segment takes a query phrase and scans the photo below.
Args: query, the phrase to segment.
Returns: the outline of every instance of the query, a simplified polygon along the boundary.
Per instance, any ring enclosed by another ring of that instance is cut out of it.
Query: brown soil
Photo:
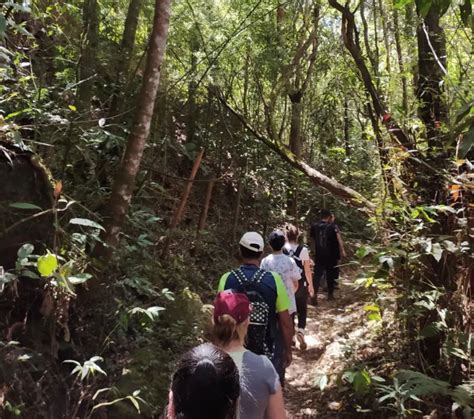
[[[352,284],[342,281],[340,290],[336,292],[336,300],[330,302],[323,293],[318,296],[319,306],[310,306],[308,322],[306,329],[306,338],[307,348],[304,352],[297,346],[293,353],[293,362],[286,372],[285,400],[288,418],[338,418],[363,417],[364,413],[356,411],[357,407],[351,400],[351,389],[341,379],[342,373],[353,365],[354,359],[369,358],[373,355],[379,345],[375,342],[382,326],[377,322],[367,322],[364,307],[369,302],[363,293],[354,291]],[[328,383],[323,392],[319,389],[318,378],[323,375],[327,375]]]

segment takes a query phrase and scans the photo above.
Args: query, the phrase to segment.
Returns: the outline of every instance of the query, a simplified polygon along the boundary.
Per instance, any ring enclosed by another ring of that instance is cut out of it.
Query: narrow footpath
[[[288,418],[340,418],[363,417],[364,414],[355,412],[354,403],[349,399],[350,391],[347,383],[342,382],[340,378],[343,372],[353,367],[355,360],[366,360],[377,356],[380,345],[376,340],[380,337],[380,323],[367,321],[364,307],[368,302],[363,293],[355,291],[349,282],[342,281],[334,301],[328,301],[325,294],[318,296],[319,304],[315,307],[310,305],[306,337],[307,348],[304,352],[297,346],[293,353],[293,362],[286,372],[285,400]],[[321,381],[325,388],[321,392],[320,385]]]

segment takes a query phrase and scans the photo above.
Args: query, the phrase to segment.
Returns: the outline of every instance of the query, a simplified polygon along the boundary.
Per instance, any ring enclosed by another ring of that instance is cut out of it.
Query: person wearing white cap
[[[280,365],[289,366],[292,360],[292,338],[294,330],[293,323],[289,314],[290,301],[281,277],[277,274],[260,269],[260,262],[264,248],[264,239],[258,232],[247,232],[241,238],[239,243],[242,265],[238,268],[223,275],[219,281],[218,292],[230,289],[246,294],[251,302],[252,308],[246,346],[251,351],[260,355],[268,355],[277,370]],[[283,335],[285,350],[275,352],[275,337],[277,333],[277,327]]]

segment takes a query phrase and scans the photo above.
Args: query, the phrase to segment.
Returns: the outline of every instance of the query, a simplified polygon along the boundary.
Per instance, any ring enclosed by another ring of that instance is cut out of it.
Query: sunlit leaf
[[[102,230],[105,230],[104,227],[97,223],[91,220],[83,218],[74,218],[69,221],[70,225],[71,224],[94,228]]]
[[[68,277],[69,282],[74,285],[76,285],[84,283],[90,279],[91,277],[92,279],[92,275],[87,273],[82,273],[74,275]]]
[[[55,271],[58,266],[58,261],[56,255],[49,253],[45,254],[47,255],[41,256],[39,257],[37,263],[37,268],[42,277],[46,277],[50,276]]]
[[[9,205],[10,207],[20,209],[39,210],[40,210],[41,212],[42,208],[34,204],[22,202],[17,202],[19,203],[13,203]]]

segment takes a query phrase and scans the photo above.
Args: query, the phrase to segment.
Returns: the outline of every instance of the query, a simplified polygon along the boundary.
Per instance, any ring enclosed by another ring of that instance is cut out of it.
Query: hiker
[[[339,227],[336,223],[336,217],[334,213],[335,212],[331,212],[331,216],[329,222],[333,224],[335,226],[336,232],[339,248],[340,259],[337,262],[335,277],[334,286],[335,284],[335,290],[339,288],[338,284],[338,280],[340,275],[340,270],[339,266],[341,262],[342,258],[346,258],[346,253],[344,247],[344,243],[342,237],[341,231]]]
[[[317,305],[317,295],[322,277],[326,274],[328,296],[328,300],[334,300],[334,281],[337,276],[337,266],[341,258],[340,254],[339,243],[337,238],[336,227],[330,223],[331,213],[328,209],[322,209],[320,221],[311,225],[310,236],[314,244],[315,251],[314,256],[315,267],[314,268],[314,280],[315,296],[314,301]]]
[[[231,356],[238,368],[240,375],[241,389],[238,414],[241,419],[281,419],[286,418],[282,390],[277,372],[269,359],[263,355],[257,355],[248,350],[244,346],[249,325],[251,308],[249,298],[244,293],[235,293],[231,289],[219,293],[214,301],[213,332],[215,343]]]
[[[305,332],[307,317],[308,297],[314,297],[314,292],[311,263],[308,250],[304,245],[298,244],[298,240],[300,236],[299,229],[295,226],[290,224],[286,226],[286,235],[287,241],[283,249],[284,254],[291,256],[301,271],[301,277],[298,282],[298,286],[295,297],[297,313],[293,315],[293,322],[297,314],[298,319],[296,337],[300,345],[300,349],[305,350],[307,347],[305,340]]]
[[[282,230],[274,230],[269,236],[268,241],[272,249],[272,253],[263,259],[261,263],[261,268],[267,271],[279,274],[283,281],[290,301],[289,313],[292,317],[296,311],[295,293],[298,286],[298,282],[301,277],[300,270],[293,259],[287,255],[283,254],[282,250],[286,241],[286,237]],[[283,339],[282,333],[277,333],[275,344],[275,353],[280,352],[284,350]],[[282,385],[284,385],[285,369],[285,365],[279,363],[276,367],[279,374]]]
[[[237,409],[240,392],[239,374],[237,366],[229,355],[212,344],[202,344],[185,353],[178,362],[177,368],[173,376],[169,396],[168,419],[212,419],[235,418]]]
[[[242,264],[238,269],[224,274],[219,281],[218,291],[233,289],[248,296],[253,309],[250,318],[250,322],[246,344],[246,348],[259,355],[268,355],[278,372],[280,365],[289,366],[292,360],[291,344],[293,333],[293,325],[288,310],[290,305],[287,293],[281,277],[277,274],[260,269],[260,261],[264,248],[264,240],[258,232],[247,232],[241,238],[239,244]],[[275,337],[278,331],[283,337],[283,349],[275,352]]]

